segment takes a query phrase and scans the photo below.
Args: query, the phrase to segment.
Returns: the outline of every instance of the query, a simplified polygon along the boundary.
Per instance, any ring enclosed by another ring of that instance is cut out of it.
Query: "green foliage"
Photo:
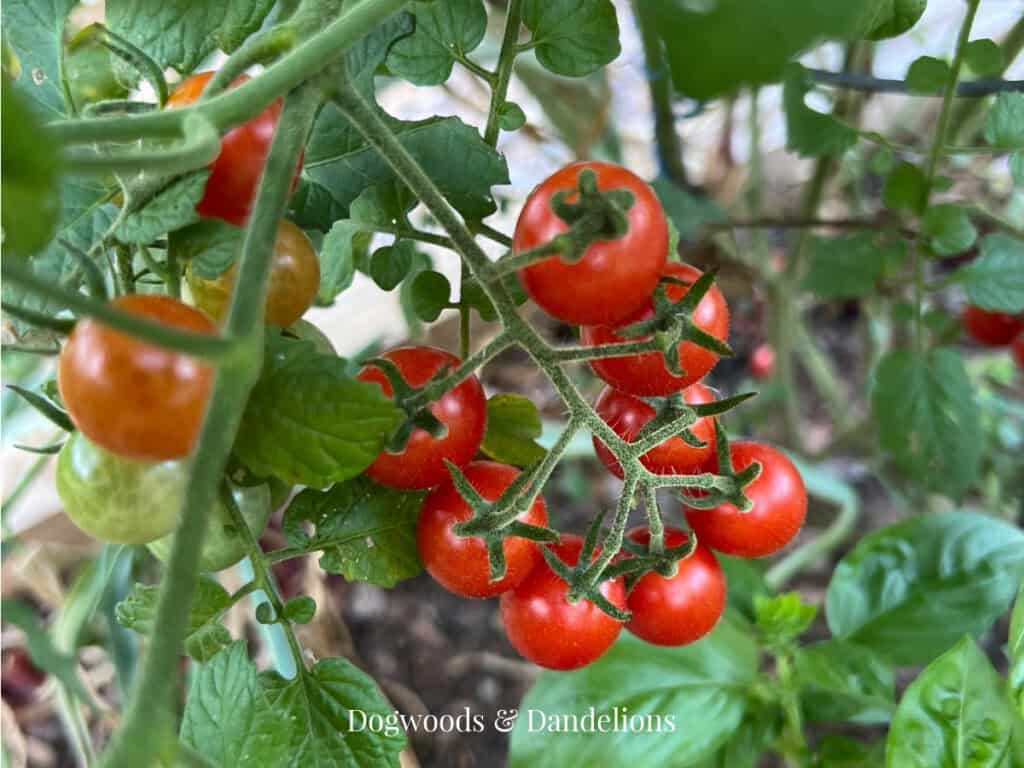
[[[906,82],[908,90],[913,93],[930,94],[936,93],[942,90],[950,76],[950,69],[948,63],[944,60],[929,56],[921,56],[912,62],[906,74]]]
[[[905,473],[925,487],[956,496],[963,494],[976,480],[981,460],[980,423],[972,385],[967,375],[961,354],[952,348],[938,348],[920,356],[909,350],[890,351],[879,363],[871,396],[872,408],[882,447]]]
[[[415,243],[409,240],[398,240],[393,245],[381,247],[374,252],[370,260],[369,269],[370,275],[380,288],[386,291],[392,290],[404,280],[412,267],[416,249]]]
[[[1019,149],[1024,147],[1024,93],[1010,93],[1004,92],[998,94],[994,103],[988,113],[984,127],[984,135],[987,142],[993,146]]]
[[[725,211],[712,198],[698,195],[686,189],[664,176],[659,176],[650,183],[664,209],[666,215],[677,231],[677,239],[690,240],[694,239],[703,225],[725,220],[727,217]],[[670,243],[670,259],[675,252]]]
[[[826,615],[832,635],[861,645],[894,664],[921,664],[930,662],[965,634],[977,635],[987,630],[1007,608],[1024,576],[1024,533],[1013,525],[977,512],[952,512],[914,517],[866,536],[838,565],[829,584],[826,600]]]
[[[887,741],[885,765],[889,768],[932,768],[940,765],[955,768],[973,766],[1009,767],[1018,764],[1024,753],[1019,731],[1015,738],[1014,731],[1020,724],[1002,691],[1002,682],[986,656],[969,637],[965,638],[929,665],[906,690],[894,717]]]
[[[365,581],[389,587],[404,579],[417,575],[421,570],[415,538],[416,522],[423,493],[398,491],[380,486],[365,478],[359,478],[335,485],[325,493],[308,489],[299,494],[290,504],[285,514],[283,527],[289,546],[308,551],[323,550],[319,564],[326,571],[343,575],[348,581]],[[313,534],[307,532],[306,525],[312,525]]]
[[[411,283],[410,293],[413,310],[420,319],[426,322],[432,322],[438,318],[442,310],[446,308],[449,304],[451,288],[449,281],[442,273],[431,270],[422,270],[417,273]]]
[[[43,121],[64,116],[68,111],[61,85],[61,61],[65,21],[76,0],[53,0],[43,4],[35,0],[7,0],[2,5],[3,40],[6,48],[4,73],[13,78],[15,87],[35,104],[38,117]],[[14,62],[10,67],[5,63],[8,57]],[[5,77],[4,90],[9,87]],[[5,163],[10,159],[5,151]],[[3,108],[6,114],[6,101]]]
[[[969,42],[964,48],[964,61],[976,75],[983,77],[999,75],[1005,64],[1002,50],[996,42],[987,38],[981,38]]]
[[[814,604],[804,603],[797,591],[770,597],[758,595],[754,597],[755,624],[764,645],[770,648],[782,648],[789,644],[810,627],[817,614],[817,608]]]
[[[532,32],[530,43],[539,62],[547,69],[555,74],[572,77],[582,77],[615,60],[620,51],[619,32],[615,9],[610,0],[523,0],[523,22]]]
[[[260,476],[275,476],[291,484],[322,488],[355,476],[368,466],[402,419],[401,411],[375,385],[357,381],[348,375],[346,361],[342,358],[316,353],[310,343],[279,341],[268,353],[264,370],[248,401],[235,445],[237,456],[252,470]]]
[[[510,768],[544,768],[571,765],[642,765],[646,768],[691,765],[713,756],[737,731],[749,703],[743,691],[757,676],[758,653],[747,625],[726,616],[708,636],[691,645],[678,648],[655,648],[625,633],[603,658],[583,669],[567,673],[544,672],[524,698],[510,744]],[[570,730],[555,733],[543,727],[530,729],[528,719],[530,710],[549,715],[568,713],[586,714],[592,706],[597,714],[627,709],[626,717],[638,713],[673,720],[674,731],[648,729],[621,732],[618,738],[595,738],[595,734]]]
[[[1024,582],[1022,584],[1016,599],[1009,630],[1007,648],[1010,664],[1007,683],[1009,695],[1012,703],[1024,718]]]
[[[862,232],[834,238],[812,237],[809,246],[809,268],[802,287],[824,298],[856,298],[870,295],[876,290],[878,282],[883,276],[902,266],[906,258],[906,247],[902,241],[892,241],[871,232]]]
[[[804,97],[810,87],[805,69],[798,64],[792,63],[785,68],[783,98],[787,130],[787,148],[804,156],[814,156],[840,154],[854,145],[857,139],[857,131],[832,116],[818,112],[805,105]]]
[[[417,2],[412,4],[412,11],[415,17],[415,29],[413,33],[396,41],[387,54],[387,67],[391,73],[418,85],[435,85],[445,82],[450,76],[455,63],[477,48],[484,38],[487,26],[487,13],[482,0],[454,0],[450,2]]]
[[[887,207],[896,210],[907,209],[913,212],[921,212],[925,205],[926,186],[924,176],[919,167],[909,162],[901,161],[893,169],[886,178],[881,198]]]
[[[27,650],[33,663],[40,669],[58,679],[62,685],[84,701],[88,701],[89,697],[78,675],[76,658],[72,655],[65,653],[56,647],[52,639],[39,624],[36,612],[26,604],[14,599],[4,598],[0,606],[5,622],[20,629],[24,633]]]
[[[210,171],[203,170],[189,174],[173,182],[158,194],[142,209],[128,214],[120,221],[114,232],[114,236],[123,243],[147,244],[166,233],[185,227],[200,221],[195,208],[203,196]]]
[[[801,687],[801,700],[806,714],[809,720],[839,722],[848,720],[863,723],[887,723],[895,707],[894,679],[892,671],[885,659],[869,648],[842,639],[830,639],[799,648],[795,656],[797,677]]]
[[[992,233],[981,240],[979,257],[956,272],[958,280],[963,283],[969,302],[985,309],[1012,313],[1024,311],[1024,242],[1002,233]]]
[[[169,249],[173,252],[180,263],[188,263],[195,274],[201,278],[209,280],[215,279],[225,272],[236,260],[241,248],[244,231],[240,228],[218,219],[204,219],[192,224],[173,231],[169,235]]]
[[[868,38],[872,40],[879,40],[900,35],[912,28],[923,14],[927,6],[927,0],[892,0],[891,9],[871,32]]]
[[[353,280],[357,263],[364,261],[372,238],[372,233],[364,229],[356,222],[349,220],[339,220],[334,223],[324,238],[319,255],[321,274],[318,302],[325,305],[332,304],[336,297],[350,286]]]
[[[934,252],[941,256],[951,256],[962,252],[973,246],[978,234],[965,209],[955,204],[941,204],[928,207],[921,219],[922,233],[927,236]]]
[[[541,460],[546,452],[536,441],[542,434],[542,422],[535,404],[527,398],[513,393],[498,393],[487,400],[487,428],[481,451],[494,460],[522,467],[527,467]]]

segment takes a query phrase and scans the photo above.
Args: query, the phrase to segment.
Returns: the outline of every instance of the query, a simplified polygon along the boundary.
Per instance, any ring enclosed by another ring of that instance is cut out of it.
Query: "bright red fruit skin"
[[[762,465],[761,473],[744,491],[753,503],[753,508],[744,514],[729,502],[707,510],[685,508],[686,519],[701,543],[721,553],[750,558],[766,556],[777,552],[792,540],[800,530],[806,515],[807,499],[805,486],[798,470],[784,454],[771,446],[753,441],[736,441],[730,444],[732,461],[736,472],[756,461]],[[710,471],[717,472],[717,457],[712,456]]]
[[[455,524],[471,519],[472,511],[450,480],[432,490],[423,503],[417,524],[417,544],[421,560],[432,577],[450,592],[467,597],[485,598],[501,594],[521,583],[542,558],[535,542],[517,537],[507,537],[503,543],[506,566],[506,576],[491,583],[486,545],[480,537],[460,537],[451,530]],[[520,473],[518,469],[507,465],[488,461],[474,461],[463,469],[466,478],[482,497],[490,501],[495,501]],[[538,496],[527,511],[516,518],[522,522],[538,526],[547,525],[546,507],[542,497]]]
[[[749,360],[749,369],[751,374],[755,379],[762,380],[768,379],[773,375],[775,368],[776,356],[774,347],[766,342],[757,346],[752,353]]]
[[[687,474],[701,471],[701,467],[710,457],[714,449],[714,417],[701,417],[689,430],[706,445],[699,448],[688,444],[679,436],[671,437],[641,456],[641,463],[652,472],[663,475]],[[655,408],[638,398],[606,386],[595,403],[595,408],[601,417],[617,434],[628,442],[632,442],[643,426],[657,414]],[[595,436],[593,442],[595,453],[609,471],[619,478],[623,477],[622,469],[615,457],[600,439]],[[714,398],[712,391],[702,383],[695,383],[683,391],[684,400],[691,405],[713,402]]]
[[[243,226],[249,214],[284,101],[278,98],[255,117],[225,133],[221,140],[220,152],[211,165],[205,192],[196,209],[200,216],[221,219],[237,226]],[[167,108],[187,106],[195,102],[214,72],[201,72],[185,79],[173,91],[167,101]],[[301,155],[289,187],[293,192],[302,166]],[[238,86],[250,78],[241,74],[230,87]]]
[[[718,355],[691,342],[682,342],[678,345],[680,362],[685,375],[675,376],[669,372],[660,353],[654,352],[596,359],[589,363],[598,376],[616,389],[636,395],[646,397],[667,395],[686,388],[706,375],[718,361]],[[712,286],[693,312],[692,319],[699,328],[724,342],[728,340],[729,316],[727,302],[717,286]],[[590,346],[636,340],[623,338],[616,333],[616,328],[609,325],[590,325],[583,328],[581,334],[583,343]],[[702,275],[701,271],[692,266],[678,263],[668,263],[661,274],[692,283]],[[618,328],[653,317],[653,304],[649,302],[647,306],[623,321]],[[666,284],[666,294],[671,301],[679,301],[687,292],[688,286]]]
[[[567,584],[551,570],[545,561],[541,561],[521,585],[501,595],[501,615],[508,640],[522,656],[540,666],[556,670],[569,670],[582,667],[596,660],[608,650],[620,633],[622,624],[602,611],[589,600],[585,599],[571,605],[565,600],[568,590]],[[564,534],[560,543],[551,547],[557,556],[568,565],[573,565],[578,561],[582,546],[582,538]],[[620,578],[602,583],[600,591],[612,604],[624,609],[626,600],[625,589]]]
[[[513,250],[518,253],[543,245],[570,227],[550,208],[550,198],[558,191],[576,189],[579,172],[589,167],[597,174],[597,187],[603,191],[620,188],[630,191],[636,199],[628,212],[629,230],[622,238],[592,242],[579,262],[568,264],[553,256],[524,268],[518,274],[529,297],[550,315],[567,323],[582,324],[617,323],[644,305],[654,290],[667,257],[668,245],[667,223],[661,205],[650,186],[630,171],[617,165],[603,162],[579,162],[564,167],[537,186],[524,204],[514,232]]]
[[[402,451],[396,454],[383,450],[365,472],[367,476],[385,486],[401,489],[426,489],[440,484],[450,479],[445,459],[462,468],[469,463],[477,452],[482,442],[486,426],[486,398],[476,375],[470,375],[428,407],[430,412],[448,428],[445,437],[435,438],[423,429],[415,428]],[[445,366],[452,370],[460,364],[459,358],[443,350],[425,346],[408,346],[394,349],[382,355],[396,365],[406,383],[415,388],[423,386]],[[386,396],[393,396],[392,388],[383,371],[372,365],[366,365],[357,376],[359,380],[378,384]]]
[[[1024,331],[1024,319],[1008,314],[1000,312],[991,312],[972,305],[966,305],[961,316],[962,325],[972,337],[981,344],[988,346],[1008,346],[1018,334]]]
[[[666,578],[654,572],[646,574],[634,584],[627,597],[627,606],[633,616],[625,628],[645,641],[662,646],[678,646],[692,643],[710,632],[723,613],[726,601],[726,580],[722,569],[713,552],[699,541],[692,554],[679,562],[676,576]],[[681,530],[669,528],[665,530],[664,544],[667,548],[680,546],[688,540],[687,534]],[[649,542],[650,534],[646,527],[632,529],[627,535],[633,541],[645,545]]]

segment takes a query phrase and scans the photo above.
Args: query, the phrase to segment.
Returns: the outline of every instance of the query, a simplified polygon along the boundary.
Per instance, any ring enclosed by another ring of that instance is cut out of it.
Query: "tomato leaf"
[[[879,364],[872,393],[872,407],[882,446],[905,473],[926,487],[955,496],[961,494],[971,486],[978,474],[983,443],[978,410],[973,387],[968,377],[961,354],[952,348],[936,348],[923,357],[906,350],[891,351]]]
[[[916,212],[920,212],[925,204],[925,182],[923,174],[918,166],[906,161],[902,161],[896,165],[886,178],[882,193],[882,199],[887,208],[896,210],[901,209],[906,209]]]
[[[218,219],[203,219],[192,224],[169,233],[169,246],[180,264],[190,264],[193,271],[198,277],[208,280],[216,279],[234,263],[239,255],[244,234],[243,229]]]
[[[154,197],[150,202],[140,209],[127,214],[121,221],[114,232],[115,237],[123,243],[148,244],[165,233],[182,228],[199,221],[199,216],[195,208],[203,196],[206,184],[210,174],[209,170],[199,170],[174,181]]]
[[[354,380],[346,372],[346,361],[342,358],[312,353],[312,344],[300,345],[293,343],[285,346],[284,359],[269,365],[252,391],[235,444],[235,453],[252,471],[262,476],[275,476],[291,484],[322,488],[355,476],[368,466],[402,419],[402,412],[374,385]]]
[[[523,5],[522,16],[523,22],[533,33],[531,42],[538,61],[547,69],[556,74],[571,77],[581,77],[593,72],[614,60],[620,54],[619,31],[615,8],[610,0],[526,0]]]
[[[965,638],[929,665],[907,689],[894,716],[887,740],[885,765],[889,768],[933,768],[940,765],[955,768],[984,765],[993,767],[1015,765],[1021,756],[1021,744],[1013,745],[1015,720],[1019,723],[1003,692],[1002,681],[986,656],[969,637]]]
[[[984,136],[989,144],[997,147],[1024,148],[1024,93],[1012,93],[1004,92],[998,94],[994,103],[988,113],[984,127]]]
[[[954,204],[938,204],[927,209],[921,219],[922,232],[930,238],[930,244],[935,253],[941,256],[955,255],[964,251],[971,247],[977,238],[977,231],[971,222],[965,209]]]
[[[231,643],[231,637],[226,628],[219,623],[219,617],[231,604],[230,596],[218,582],[209,576],[201,575],[198,582],[198,587],[191,606],[185,640],[185,648],[189,655],[199,661],[204,661],[214,657],[220,650]],[[131,593],[117,604],[115,613],[118,624],[144,635],[151,635],[154,630],[160,587],[156,585],[145,585],[137,583]]]
[[[37,105],[40,118],[44,120],[56,119],[64,116],[68,110],[61,84],[60,62],[63,50],[63,38],[66,19],[77,0],[53,0],[42,4],[35,0],[5,0],[2,5],[2,21],[5,56],[11,55],[14,65],[4,67],[5,74],[13,78],[14,86]],[[5,81],[4,90],[9,85]]]
[[[677,230],[676,246],[679,238],[689,241],[694,239],[703,225],[727,219],[725,211],[712,198],[695,194],[663,176],[659,176],[651,184],[661,203],[667,217]],[[675,259],[676,250],[672,246],[670,237],[669,260]]]
[[[906,249],[902,241],[880,244],[880,237],[873,233],[863,232],[850,235],[830,238],[812,236],[809,246],[810,267],[803,283],[804,288],[826,298],[854,298],[869,295],[876,289],[876,284],[889,270],[902,264],[906,255]]]
[[[950,70],[947,61],[930,56],[920,56],[911,63],[906,74],[906,81],[908,92],[922,94],[933,94],[941,92],[949,78]]]
[[[487,427],[481,451],[494,460],[522,467],[530,466],[543,458],[546,452],[536,441],[542,434],[542,422],[535,404],[525,396],[509,393],[501,393],[493,396],[487,401]]]
[[[349,220],[339,220],[333,224],[323,240],[319,256],[321,276],[317,302],[325,306],[333,303],[337,296],[350,286],[354,277],[356,264],[364,260],[373,234],[356,222]]]
[[[286,511],[282,526],[289,545],[305,550],[323,550],[319,565],[326,571],[343,575],[349,581],[365,581],[388,587],[422,572],[416,542],[416,522],[424,493],[399,491],[378,485],[364,477],[335,485],[328,491],[303,490],[291,503]],[[312,525],[313,533],[307,533],[307,525]]]
[[[1024,242],[1002,233],[992,233],[981,240],[979,257],[955,273],[959,281],[963,283],[969,302],[986,310],[1012,313],[1024,311]]]
[[[1004,58],[1002,50],[996,42],[986,37],[968,42],[964,49],[964,61],[976,75],[983,77],[990,76],[999,76],[1004,66]]]
[[[1018,711],[1024,713],[1024,583],[1020,586],[1012,615],[1008,637],[1007,650],[1010,662],[1007,678],[1008,689],[1011,699]]]
[[[571,765],[643,766],[647,768],[692,765],[712,756],[737,731],[747,706],[746,690],[757,675],[758,651],[748,625],[727,615],[708,636],[687,647],[675,648],[653,647],[626,633],[600,660],[576,672],[543,672],[524,699],[511,738],[510,768],[560,768]],[[585,716],[593,706],[596,715],[618,715],[625,720],[638,713],[646,720],[643,729],[601,733],[551,722],[558,716]]]
[[[415,17],[415,32],[396,41],[388,53],[386,64],[390,72],[417,85],[439,85],[450,77],[454,63],[476,49],[483,39],[487,28],[487,13],[482,0],[450,0],[446,2],[417,2],[412,4],[411,9]]]
[[[287,680],[275,673],[262,673],[260,679],[276,719],[291,726],[285,730],[286,757],[280,766],[313,765],[335,768],[391,768],[399,764],[399,753],[405,748],[406,736],[401,727],[392,729],[368,727],[365,718],[385,722],[394,717],[394,710],[372,679],[345,658],[328,658],[319,660],[309,671],[301,671],[295,679]]]
[[[384,246],[376,250],[371,257],[369,267],[371,277],[382,290],[390,291],[397,287],[406,277],[412,268],[416,250],[416,244],[410,240],[398,240],[392,245]]]
[[[274,711],[266,692],[261,685],[257,669],[247,656],[245,642],[237,641],[224,648],[198,667],[193,675],[186,700],[181,727],[181,741],[196,750],[215,768],[252,768],[283,765],[286,761],[288,741],[281,737],[282,721],[279,713]]]
[[[412,307],[418,318],[426,322],[433,322],[448,305],[450,300],[451,287],[449,281],[442,273],[430,269],[419,271],[411,281],[410,296]]]
[[[962,511],[915,517],[867,535],[838,565],[828,587],[825,613],[834,636],[863,645],[895,664],[921,664],[930,662],[964,634],[980,635],[1007,609],[1024,575],[1024,532],[1007,523],[983,514]]]
[[[787,148],[804,156],[816,156],[842,153],[857,142],[857,132],[831,115],[816,111],[806,105],[804,98],[810,87],[805,68],[793,62],[785,70],[783,90],[783,101],[787,130]]]
[[[801,702],[809,720],[839,722],[849,720],[861,723],[887,723],[895,707],[894,678],[892,670],[883,658],[868,648],[841,639],[831,639],[800,648],[796,655],[797,678],[801,687]]]
[[[240,46],[245,39],[258,30],[274,4],[273,0],[221,0],[215,3],[197,3],[192,0],[109,0],[106,9],[107,26],[139,47],[163,67],[172,67],[183,73],[190,73],[212,53],[219,50],[230,53]]]
[[[913,27],[923,14],[927,6],[927,0],[891,0],[892,9],[874,29],[867,38],[873,40],[879,40],[900,35]]]

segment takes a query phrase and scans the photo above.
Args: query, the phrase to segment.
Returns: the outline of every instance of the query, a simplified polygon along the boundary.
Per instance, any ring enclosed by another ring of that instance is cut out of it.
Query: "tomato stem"
[[[522,0],[508,0],[505,26],[499,58],[494,79],[489,81],[492,86],[492,91],[484,134],[484,141],[491,146],[496,146],[500,130],[500,120],[501,108],[505,105],[507,92],[515,59],[520,51],[517,44],[521,25]]]

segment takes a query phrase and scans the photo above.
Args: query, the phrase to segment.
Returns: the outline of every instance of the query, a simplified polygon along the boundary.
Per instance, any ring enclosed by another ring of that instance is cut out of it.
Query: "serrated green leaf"
[[[230,595],[217,581],[207,575],[200,575],[196,593],[191,606],[185,640],[186,651],[199,661],[209,660],[231,641],[230,633],[219,623],[219,618],[231,604]],[[116,606],[116,616],[118,623],[141,634],[151,635],[154,630],[160,587],[156,585],[145,585],[137,583],[131,593]]]
[[[927,488],[956,496],[965,492],[975,482],[980,466],[982,440],[978,410],[972,385],[959,352],[949,348],[936,348],[922,358],[906,350],[895,351],[883,358],[878,367],[872,398],[873,413],[882,446],[904,472]]]
[[[912,93],[929,94],[940,93],[945,86],[950,74],[949,64],[945,61],[931,56],[921,56],[914,60],[908,69],[906,76],[907,89]]]
[[[415,17],[415,32],[396,41],[388,53],[386,63],[391,73],[418,85],[439,85],[450,77],[454,63],[474,50],[482,41],[487,29],[487,13],[482,0],[449,0],[445,2],[416,2],[411,4],[411,10]]]
[[[907,689],[894,716],[887,740],[885,768],[933,768],[937,765],[952,768],[1008,768],[1019,763],[1021,748],[1019,743],[1014,747],[1013,729],[1021,727],[1002,690],[1002,681],[986,656],[969,637],[965,637],[951,649],[929,665]]]
[[[522,12],[523,23],[533,32],[531,44],[538,61],[547,69],[556,74],[572,77],[581,77],[591,73],[613,61],[620,52],[618,23],[614,6],[610,0],[525,0]]]
[[[209,170],[200,170],[176,180],[154,197],[149,203],[139,210],[126,214],[114,232],[115,238],[125,243],[147,244],[168,232],[183,228],[200,220],[195,208],[203,196],[208,178],[210,174]]]
[[[811,625],[817,613],[817,606],[803,602],[798,592],[791,592],[782,595],[768,596],[756,595],[754,599],[755,624],[766,646],[771,647],[781,647],[795,639]]]
[[[238,641],[230,644],[198,667],[191,679],[181,725],[181,739],[184,744],[196,750],[215,768],[275,768],[286,763],[288,738],[282,738],[282,730],[290,735],[292,727],[275,712],[260,682],[256,667],[247,656],[245,642]]]
[[[380,288],[386,291],[394,290],[409,274],[415,258],[416,246],[412,240],[398,240],[392,245],[381,247],[374,252],[370,260],[370,275]]]
[[[399,764],[399,755],[407,741],[402,727],[392,729],[368,727],[361,717],[385,722],[394,717],[394,710],[371,678],[346,659],[330,658],[318,661],[310,670],[289,681],[274,673],[264,673],[259,677],[272,709],[280,723],[288,723],[279,736],[286,746],[284,762],[280,766],[313,765],[321,768],[392,768]]]
[[[225,272],[237,259],[240,253],[244,233],[243,229],[218,219],[203,219],[193,224],[171,232],[169,238],[169,246],[180,264],[188,264],[196,275],[207,280],[215,279]]]
[[[370,228],[380,226],[386,229],[395,227],[406,220],[408,213],[415,207],[417,200],[404,185],[397,180],[365,188],[351,204],[350,209],[351,219]]]
[[[448,305],[450,301],[451,287],[449,281],[442,273],[432,270],[424,270],[415,275],[411,285],[411,299],[413,310],[420,319],[426,322],[433,322]]]
[[[868,648],[840,639],[831,639],[800,648],[795,657],[797,679],[801,688],[801,701],[808,720],[841,722],[849,720],[860,723],[883,723],[888,721],[895,708],[895,692],[893,671],[884,659]]]
[[[2,136],[2,177],[0,188],[3,204],[1,209],[4,253],[9,256],[26,256],[41,250],[50,239],[56,227],[59,210],[58,181],[60,155],[37,114],[38,106],[32,104],[20,88],[5,84],[1,91],[3,120],[0,129]]]
[[[857,140],[857,134],[855,130],[832,116],[812,109],[805,104],[804,98],[810,86],[805,69],[797,63],[792,63],[785,70],[783,90],[783,101],[787,130],[787,148],[804,156],[817,156],[841,153],[855,144]]]
[[[373,234],[357,222],[349,220],[340,220],[335,222],[323,240],[319,255],[321,277],[318,298],[319,304],[328,305],[334,302],[335,298],[350,286],[354,277],[356,265],[365,259]]]
[[[108,0],[106,7],[106,21],[110,28],[143,50],[163,67],[172,67],[182,73],[190,73],[212,53],[219,50],[231,53],[259,28],[274,4],[273,0],[223,0],[213,3],[190,0]]]
[[[873,233],[863,232],[845,236],[831,238],[813,237],[809,245],[810,267],[803,283],[804,288],[826,298],[854,298],[874,293],[878,281],[886,272],[902,263],[905,256],[905,245],[901,242],[891,242],[885,245],[880,245],[878,236]]]
[[[528,467],[540,460],[546,455],[546,451],[535,441],[543,434],[542,422],[535,404],[526,397],[511,393],[498,393],[487,400],[487,427],[481,451],[492,459],[520,467]]]
[[[695,764],[714,755],[738,729],[748,705],[744,692],[757,675],[758,652],[749,627],[727,615],[707,637],[681,649],[651,646],[624,632],[616,644],[599,660],[579,671],[542,673],[524,699],[510,741],[510,768],[563,768],[567,766],[642,766],[646,768],[669,768]],[[629,709],[628,716],[640,712],[647,718],[660,717],[661,729],[654,725],[627,733],[598,733],[572,729],[558,731],[538,726],[537,717],[586,714],[592,706],[598,714]],[[665,723],[670,718],[675,726],[671,731]],[[531,728],[528,713],[536,718]]]
[[[979,248],[980,254],[974,261],[960,269],[956,274],[959,281],[963,283],[969,302],[974,305],[992,311],[1012,313],[1024,311],[1024,242],[1003,233],[993,233],[982,239]]]
[[[959,511],[913,517],[875,532],[862,539],[853,550],[842,559],[833,574],[826,596],[826,616],[833,635],[869,648],[891,663],[905,665],[928,663],[964,634],[981,635],[1008,607],[1024,575],[1024,533],[1013,525],[979,512]]]
[[[6,75],[13,77],[13,86],[35,103],[42,121],[64,117],[68,110],[61,84],[60,60],[62,55],[65,21],[77,0],[50,0],[44,3],[37,0],[5,0],[2,4],[2,21],[5,56],[12,56],[16,63],[3,69]],[[4,89],[10,86],[5,81]]]
[[[922,232],[930,238],[931,247],[938,255],[947,256],[961,253],[973,245],[978,234],[965,209],[954,204],[940,204],[931,207],[925,211],[921,221]]]
[[[986,140],[990,145],[998,147],[1008,147],[1018,149],[1024,147],[1024,93],[1018,93],[1003,92],[998,94],[994,103],[988,113],[984,127],[984,135]]]
[[[236,455],[254,472],[262,476],[275,476],[290,484],[321,488],[354,477],[369,465],[402,419],[402,413],[375,385],[357,381],[346,374],[346,361],[342,358],[312,353],[311,343],[302,350],[295,343],[284,346],[288,358],[267,368],[251,393],[235,444]]]
[[[964,49],[964,61],[976,75],[983,77],[1000,75],[1004,65],[1003,52],[997,43],[986,37],[968,42]]]
[[[896,165],[886,178],[882,193],[883,202],[889,209],[908,209],[914,212],[920,212],[925,202],[925,181],[924,176],[919,167],[906,161],[902,161]]]

